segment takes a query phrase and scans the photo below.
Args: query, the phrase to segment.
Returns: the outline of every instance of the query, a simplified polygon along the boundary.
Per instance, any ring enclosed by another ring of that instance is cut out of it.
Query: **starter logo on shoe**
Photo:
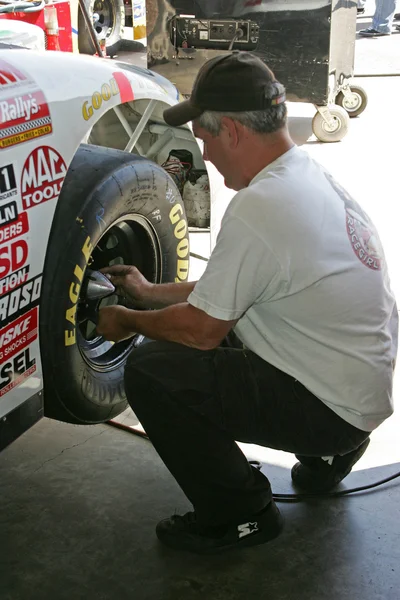
[[[22,173],[21,182],[21,188],[22,200],[24,209],[29,209],[34,206],[50,200],[54,200],[58,198],[67,170],[64,160],[58,152],[49,146],[44,146],[35,149],[29,156],[25,162]]]
[[[48,105],[44,95],[41,90],[36,89],[29,93],[22,94],[15,97],[5,99],[0,101],[0,149],[12,146],[52,133],[52,124]]]
[[[249,522],[244,524],[238,525],[238,529],[239,537],[240,538],[244,537],[259,530],[258,527],[258,523],[256,522]]]

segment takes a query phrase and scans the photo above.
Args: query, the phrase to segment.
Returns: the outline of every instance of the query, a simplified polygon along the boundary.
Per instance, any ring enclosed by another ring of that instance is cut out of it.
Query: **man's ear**
[[[240,138],[240,133],[237,122],[229,117],[222,117],[221,122],[221,126],[222,130],[226,136],[228,144],[231,149],[236,149],[238,145]]]

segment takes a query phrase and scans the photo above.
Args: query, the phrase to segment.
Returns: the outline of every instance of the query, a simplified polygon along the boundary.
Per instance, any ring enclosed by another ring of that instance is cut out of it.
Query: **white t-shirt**
[[[257,174],[247,188],[237,193],[226,210],[214,250],[203,275],[188,298],[190,304],[221,320],[240,319],[234,330],[246,347],[274,366],[295,378],[347,422],[364,431],[371,431],[393,412],[392,395],[392,378],[397,349],[398,319],[396,303],[391,291],[382,249],[377,233],[367,215],[325,169],[296,146]]]

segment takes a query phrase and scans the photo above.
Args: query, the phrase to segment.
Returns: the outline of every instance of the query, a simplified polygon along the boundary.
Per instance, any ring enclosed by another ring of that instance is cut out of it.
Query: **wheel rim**
[[[343,100],[342,105],[345,110],[349,112],[354,112],[358,110],[361,106],[362,104],[362,99],[360,95],[355,92],[354,92],[349,96],[344,96]]]
[[[100,40],[108,38],[112,33],[114,27],[115,21],[115,12],[113,7],[113,3],[109,0],[96,0],[93,6],[93,14],[96,14],[98,16],[94,22],[94,28],[97,34],[97,36]]]
[[[143,217],[139,215],[126,215],[117,221],[103,233],[92,253],[88,266],[93,270],[99,270],[104,267],[116,264],[131,264],[137,267],[149,281],[156,282],[161,281],[161,251],[158,238],[151,224]],[[84,298],[79,298],[77,314],[77,340],[79,349],[84,359],[92,369],[103,372],[113,370],[122,365],[133,348],[137,347],[143,342],[144,336],[137,334],[129,339],[116,343],[110,342],[95,333],[95,312],[100,308],[113,305],[130,306],[129,302],[114,294],[95,304],[86,302]]]
[[[332,115],[333,122],[330,124],[323,120],[322,123],[322,128],[324,132],[329,134],[336,133],[341,127],[341,120],[336,115]]]

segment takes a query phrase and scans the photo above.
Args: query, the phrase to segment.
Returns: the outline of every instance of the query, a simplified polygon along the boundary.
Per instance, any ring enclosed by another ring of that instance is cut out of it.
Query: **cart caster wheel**
[[[320,112],[317,112],[314,117],[312,123],[312,130],[315,136],[322,142],[337,142],[342,140],[348,132],[349,124],[349,116],[346,110],[339,106],[330,106],[328,110],[332,118],[332,123],[327,123]]]
[[[344,94],[343,92],[339,92],[335,100],[336,104],[344,108],[347,112],[351,118],[360,115],[366,108],[368,103],[368,99],[366,91],[360,86],[352,85],[348,94]]]

